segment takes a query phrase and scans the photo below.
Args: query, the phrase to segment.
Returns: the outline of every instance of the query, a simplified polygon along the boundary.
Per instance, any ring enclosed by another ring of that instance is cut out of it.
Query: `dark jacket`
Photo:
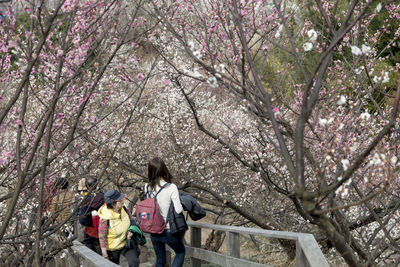
[[[183,236],[188,229],[188,227],[183,213],[177,214],[175,210],[173,205],[171,203],[167,217],[167,220],[170,224],[170,232],[174,235]],[[205,211],[196,200],[190,195],[179,192],[180,200],[183,207],[183,210],[187,211],[192,220],[198,220],[202,218],[206,215]]]
[[[82,207],[79,216],[79,220],[81,224],[85,226],[85,230],[86,234],[92,237],[97,238],[98,238],[98,230],[93,224],[92,216],[91,212],[95,210],[97,211],[104,203],[104,193],[100,192],[93,196],[89,196],[86,201],[85,206]]]
[[[169,210],[167,217],[167,222],[169,222],[170,226],[170,232],[172,235],[179,236],[183,236],[188,229],[188,227],[184,216],[182,212],[178,214],[176,212],[173,204],[171,204]]]
[[[83,207],[80,208],[78,212],[79,218],[80,223],[85,226],[92,226],[91,213],[91,212],[95,210],[97,211],[104,203],[104,192],[100,192],[96,194],[96,195],[88,197]]]
[[[195,221],[199,220],[207,215],[205,211],[200,205],[195,198],[194,198],[190,195],[180,192],[179,194],[181,203],[185,211],[188,211],[188,213],[191,219]]]

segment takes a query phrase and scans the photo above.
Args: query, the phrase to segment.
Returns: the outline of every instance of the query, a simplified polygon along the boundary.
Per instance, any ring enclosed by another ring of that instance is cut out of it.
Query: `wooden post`
[[[238,233],[232,232],[227,232],[227,255],[230,256],[237,258],[240,258],[240,236]]]
[[[201,248],[201,228],[193,227],[191,227],[190,240],[190,246],[196,248]],[[201,267],[201,260],[193,258],[191,258],[191,267]]]
[[[67,253],[66,258],[67,256],[67,262],[66,266],[69,267],[77,267],[81,266],[80,261],[80,260],[79,256],[75,254],[73,250],[70,248],[67,249],[68,253],[64,252],[61,253]]]
[[[296,267],[308,267],[309,265],[307,260],[302,249],[299,241],[296,241]]]

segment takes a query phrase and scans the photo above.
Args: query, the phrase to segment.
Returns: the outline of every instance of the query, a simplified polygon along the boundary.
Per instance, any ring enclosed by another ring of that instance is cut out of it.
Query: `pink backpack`
[[[155,195],[151,192],[147,190],[146,195],[147,199],[143,200],[136,207],[136,216],[137,222],[142,232],[154,234],[160,234],[165,230],[166,224],[160,212],[156,197],[161,191],[164,188],[169,184],[165,183]],[[153,194],[154,195],[153,199],[149,194]]]

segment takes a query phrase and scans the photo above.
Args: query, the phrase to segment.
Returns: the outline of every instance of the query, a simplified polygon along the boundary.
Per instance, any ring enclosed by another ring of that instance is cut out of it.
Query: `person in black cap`
[[[132,239],[133,233],[128,231],[131,224],[131,220],[134,220],[131,213],[123,204],[125,194],[121,193],[115,189],[111,189],[104,194],[104,200],[105,204],[98,211],[100,217],[99,230],[99,238],[102,256],[119,265],[120,254],[124,255],[127,259],[128,263],[130,267],[139,267],[139,256],[140,252],[136,241],[134,241],[134,246],[126,247],[127,239]]]
[[[98,224],[96,228],[95,222],[99,218],[97,210],[104,204],[104,193],[100,191],[97,191],[97,178],[90,177],[85,179],[85,186],[84,191],[89,192],[90,195],[87,197],[83,207],[79,209],[78,216],[79,214],[79,220],[82,225],[85,226],[83,239],[82,243],[93,251],[98,252],[100,247],[99,243]]]

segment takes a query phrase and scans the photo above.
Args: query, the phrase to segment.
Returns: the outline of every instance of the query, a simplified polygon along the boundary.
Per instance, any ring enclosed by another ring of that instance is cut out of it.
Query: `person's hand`
[[[132,238],[133,234],[132,232],[128,232],[127,237],[128,241],[129,240]]]
[[[101,250],[102,252],[102,256],[106,259],[108,259],[108,256],[106,248],[102,248]]]

